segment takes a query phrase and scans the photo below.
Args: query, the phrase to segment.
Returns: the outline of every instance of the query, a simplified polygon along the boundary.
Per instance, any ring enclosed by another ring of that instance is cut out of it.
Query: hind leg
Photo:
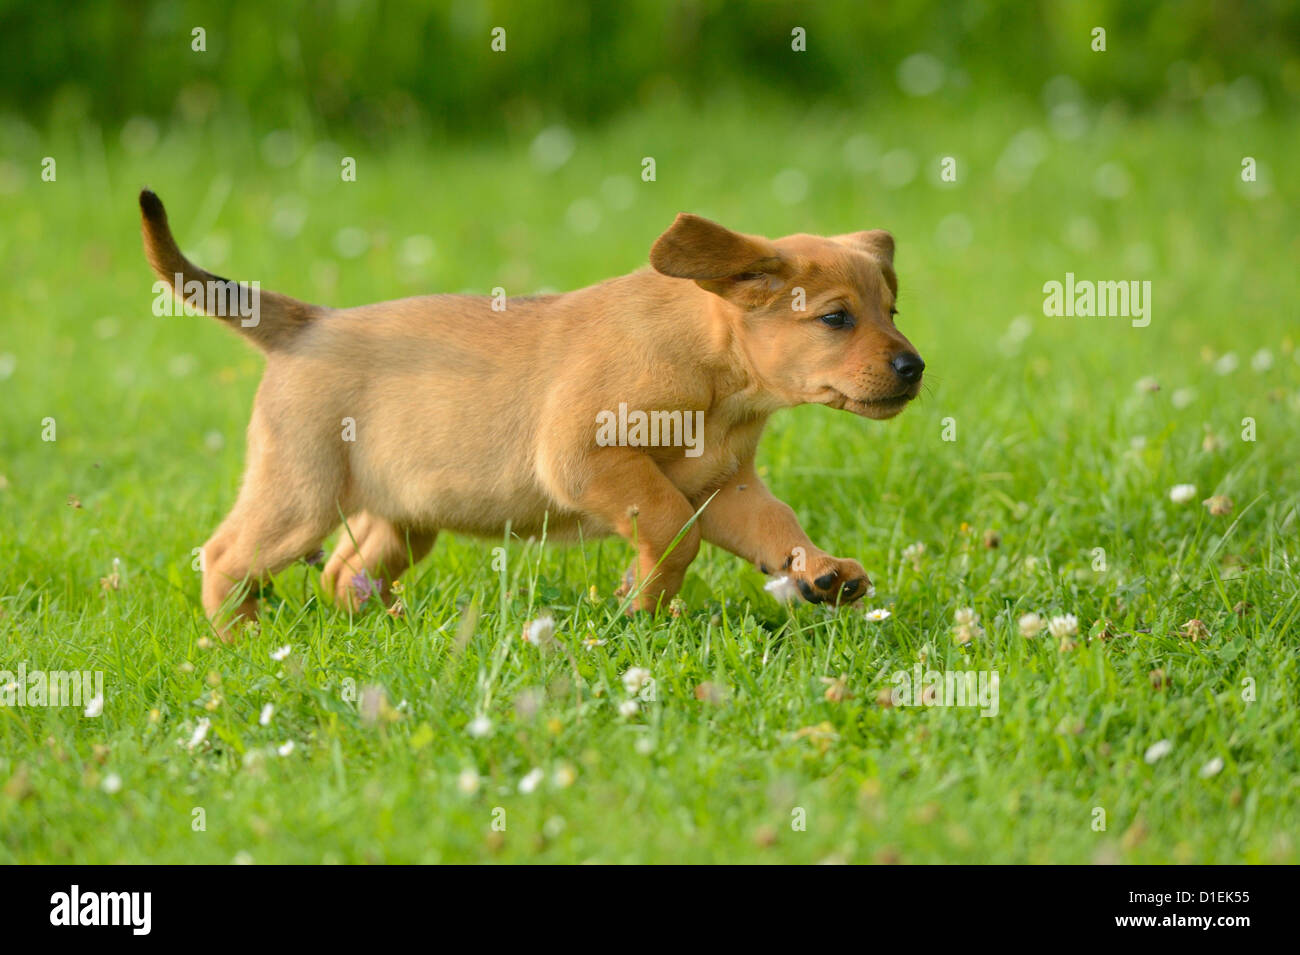
[[[256,409],[249,430],[248,462],[236,505],[202,549],[204,564],[202,592],[203,606],[222,640],[232,640],[236,623],[254,621],[257,608],[254,586],[300,558],[313,553],[337,523],[342,469],[327,453],[312,454],[301,447],[287,443],[279,433],[265,427]]]
[[[357,610],[372,592],[386,603],[390,602],[392,582],[414,563],[426,556],[434,542],[437,532],[418,530],[401,526],[367,512],[362,512],[348,518],[340,539],[323,572],[322,583],[339,605],[350,610]]]
[[[205,565],[202,592],[204,608],[221,638],[230,642],[237,623],[255,620],[257,608],[254,586],[317,548],[336,520],[325,510],[314,512],[298,503],[276,502],[260,494],[252,485],[247,485],[234,509],[202,549]]]

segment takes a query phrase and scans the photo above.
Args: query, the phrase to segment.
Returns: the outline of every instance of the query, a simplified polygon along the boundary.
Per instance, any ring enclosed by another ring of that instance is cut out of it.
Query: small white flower
[[[521,794],[530,794],[536,790],[544,778],[544,774],[543,770],[539,768],[535,768],[523,777],[518,784],[518,789]]]
[[[1051,636],[1058,639],[1076,636],[1078,632],[1078,620],[1075,614],[1065,614],[1052,617],[1048,622],[1048,629]]]
[[[1217,374],[1222,375],[1230,374],[1237,369],[1239,363],[1238,356],[1233,352],[1227,352],[1215,362],[1214,369]]]
[[[654,741],[647,737],[643,737],[638,739],[634,745],[635,751],[640,755],[645,756],[654,752],[655,746]]]
[[[1173,745],[1171,741],[1167,740],[1160,740],[1153,744],[1146,750],[1144,758],[1148,764],[1153,764],[1168,755],[1173,749]]]
[[[1258,372],[1263,372],[1272,368],[1274,361],[1272,352],[1267,349],[1261,349],[1252,356],[1251,363],[1252,369]]]
[[[88,701],[84,711],[84,716],[88,718],[97,718],[102,714],[104,705],[103,694],[98,694]]]
[[[282,757],[286,757],[292,754],[295,748],[295,745],[294,741],[290,740],[278,747],[277,752]]]
[[[1200,778],[1210,778],[1218,774],[1223,770],[1225,763],[1221,757],[1214,757],[1203,765],[1199,771]]]
[[[1039,635],[1043,630],[1045,623],[1043,619],[1039,614],[1031,612],[1023,615],[1019,618],[1018,623],[1019,630],[1022,636],[1026,638],[1033,638]]]
[[[466,730],[471,737],[476,738],[481,738],[485,737],[491,733],[493,728],[492,722],[484,715],[480,714],[473,719],[467,726]]]
[[[209,731],[210,723],[209,718],[201,718],[198,723],[187,745],[188,750],[192,750],[201,744],[205,739]]]
[[[291,645],[286,645],[271,652],[271,658],[277,662],[281,662],[287,658],[292,651]]]
[[[639,703],[634,699],[630,699],[624,701],[619,704],[618,711],[620,715],[626,718],[630,718],[636,715],[640,711]]]
[[[1196,398],[1196,393],[1195,389],[1189,388],[1182,388],[1173,392],[1171,396],[1171,403],[1175,409],[1183,409],[1190,405]]]
[[[623,684],[628,694],[635,694],[647,683],[652,679],[651,671],[641,667],[634,667],[627,670],[622,677]]]
[[[1141,392],[1158,392],[1160,388],[1158,380],[1150,376],[1141,378],[1137,381],[1136,386],[1137,390]]]
[[[115,773],[109,773],[103,780],[101,784],[103,791],[111,795],[117,793],[122,788],[122,780],[119,774]]]
[[[961,627],[973,627],[978,621],[978,616],[976,612],[973,608],[958,608],[954,613],[954,620],[957,625]]]
[[[1179,484],[1172,487],[1169,492],[1169,496],[1171,501],[1176,504],[1183,504],[1193,500],[1196,496],[1196,488],[1194,484]]]
[[[791,577],[782,575],[767,582],[763,588],[779,601],[790,602],[797,598],[799,594],[797,585]]]
[[[266,703],[261,710],[259,718],[259,724],[264,727],[269,725],[274,713],[274,706],[270,703]]]
[[[467,795],[472,795],[480,788],[480,777],[477,771],[472,768],[464,768],[457,777],[457,787],[459,791]]]
[[[869,610],[865,615],[867,620],[877,622],[888,619],[891,615],[891,611],[883,608]]]
[[[555,623],[552,617],[547,616],[531,621],[526,625],[522,638],[525,642],[540,647],[548,646],[553,640],[555,629]]]

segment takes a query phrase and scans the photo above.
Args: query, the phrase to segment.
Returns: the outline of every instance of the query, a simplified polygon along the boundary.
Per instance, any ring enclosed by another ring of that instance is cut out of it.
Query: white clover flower
[[[293,740],[287,741],[277,748],[278,755],[282,757],[287,757],[293,753],[295,749],[295,744]]]
[[[926,548],[924,543],[916,542],[906,547],[902,552],[902,558],[910,563],[915,571],[920,571],[921,567],[921,560]]]
[[[457,787],[459,791],[467,795],[471,795],[478,791],[480,784],[480,777],[477,771],[472,768],[464,768],[457,777]]]
[[[866,619],[870,621],[877,622],[888,619],[891,615],[891,611],[883,608],[871,609],[866,614]]]
[[[622,677],[622,681],[628,694],[635,694],[647,683],[653,678],[650,670],[640,667],[634,667],[627,670]]]
[[[493,723],[484,715],[480,714],[470,721],[466,728],[467,733],[474,738],[481,738],[485,737],[491,733],[493,729]]]
[[[88,718],[97,718],[102,714],[104,706],[103,694],[98,694],[88,701],[84,711],[84,716]]]
[[[1196,488],[1194,484],[1179,484],[1172,487],[1169,492],[1169,496],[1171,501],[1176,504],[1183,504],[1193,500],[1196,496]]]
[[[1050,635],[1057,639],[1076,636],[1078,632],[1078,620],[1075,614],[1065,614],[1052,617],[1047,624]]]
[[[1220,757],[1214,757],[1203,765],[1199,771],[1200,778],[1210,778],[1220,773],[1223,769],[1225,765],[1224,760]]]
[[[291,645],[286,645],[271,652],[271,658],[277,662],[281,662],[287,658],[292,651]]]
[[[795,600],[799,595],[798,587],[794,580],[788,576],[783,575],[770,581],[763,586],[765,590],[778,600],[788,602]]]
[[[1167,740],[1160,740],[1150,746],[1146,751],[1144,756],[1145,762],[1152,764],[1168,755],[1173,749],[1173,745],[1171,741]]]
[[[116,794],[122,788],[122,780],[119,774],[115,773],[109,773],[103,780],[101,786],[104,792],[110,794]]]
[[[619,704],[618,711],[620,715],[626,718],[630,718],[636,715],[640,711],[639,703],[634,699],[630,699],[624,701]]]
[[[525,627],[522,637],[523,641],[538,647],[548,646],[553,640],[556,625],[552,617],[544,616],[528,623]]]
[[[198,723],[187,745],[187,749],[192,750],[201,744],[205,739],[208,733],[210,726],[210,722],[208,718],[201,718]]]
[[[539,768],[535,768],[523,777],[518,784],[518,789],[521,794],[530,794],[536,790],[544,778],[544,772]]]
[[[984,636],[984,631],[978,622],[979,618],[977,612],[972,608],[967,607],[954,610],[955,625],[951,628],[954,640],[959,645],[969,644],[972,640]]]
[[[274,707],[272,703],[267,703],[262,707],[259,717],[259,724],[264,727],[269,725],[274,713]]]
[[[1044,628],[1045,622],[1041,615],[1031,612],[1023,615],[1018,619],[1018,626],[1020,634],[1026,638],[1033,638],[1039,635]]]

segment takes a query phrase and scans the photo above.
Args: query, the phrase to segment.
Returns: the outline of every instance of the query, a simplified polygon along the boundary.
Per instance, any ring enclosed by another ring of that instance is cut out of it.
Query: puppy
[[[317,306],[215,277],[186,260],[173,239],[161,201],[146,190],[140,196],[145,251],[156,274],[178,295],[220,317],[265,353],[267,362],[248,426],[246,470],[235,507],[204,546],[203,606],[224,638],[237,620],[256,616],[256,583],[317,549],[341,522],[345,530],[323,573],[324,586],[348,607],[376,590],[387,599],[390,582],[430,551],[439,530],[481,535],[623,536],[637,551],[627,578],[637,610],[656,610],[677,593],[703,539],[773,573],[787,574],[808,602],[848,603],[866,595],[870,581],[859,562],[832,556],[810,542],[790,507],[773,496],[756,474],[754,457],[765,420],[777,409],[813,402],[879,420],[897,415],[921,389],[924,362],[893,322],[898,291],[891,234],[877,229],[830,237],[797,234],[774,240],[735,232],[701,217],[681,213],[650,249],[651,267],[569,293],[501,300],[439,294],[344,309]],[[255,306],[244,311],[213,306],[212,290]]]

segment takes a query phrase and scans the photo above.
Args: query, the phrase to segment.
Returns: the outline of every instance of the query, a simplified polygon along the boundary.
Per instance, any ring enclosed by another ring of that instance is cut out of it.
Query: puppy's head
[[[893,265],[894,241],[888,232],[877,230],[827,237],[798,234],[774,240],[737,233],[696,215],[682,214],[655,243],[650,253],[651,266],[664,275],[691,280],[731,305],[739,344],[763,386],[784,404],[820,403],[878,420],[896,415],[920,392],[924,362],[894,323],[898,287]]]

